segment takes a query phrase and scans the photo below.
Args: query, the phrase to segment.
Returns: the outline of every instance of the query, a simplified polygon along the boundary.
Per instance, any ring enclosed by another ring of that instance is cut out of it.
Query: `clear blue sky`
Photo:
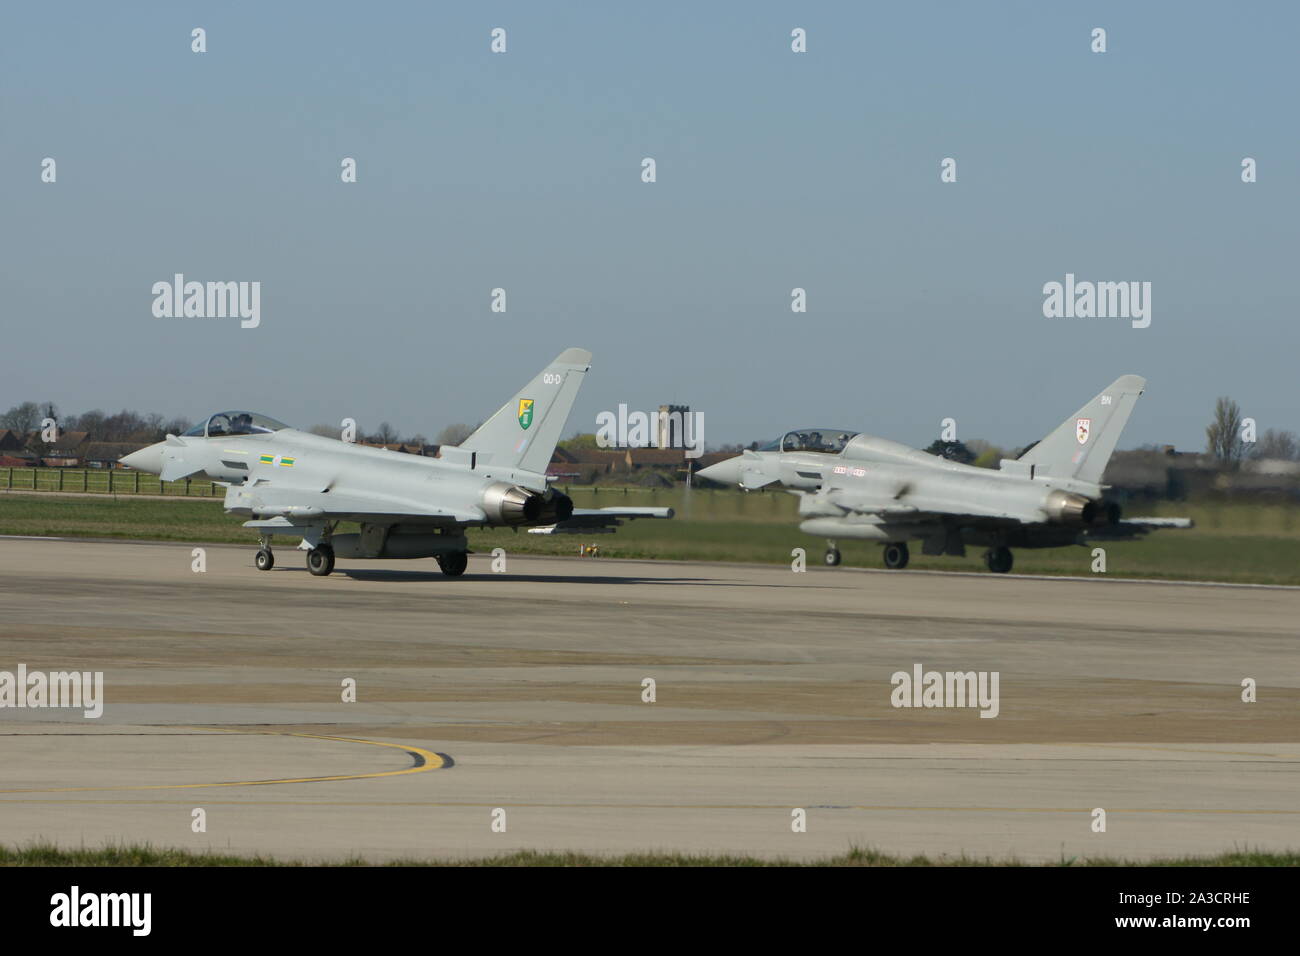
[[[1296,266],[1300,149],[1296,119],[1298,7],[1290,3],[529,3],[9,3],[0,9],[0,304],[0,406],[53,399],[64,411],[129,408],[195,417],[223,407],[248,407],[304,427],[345,417],[433,436],[445,423],[483,419],[564,346],[591,348],[596,362],[567,431],[592,430],[598,410],[682,402],[705,412],[708,442],[762,439],[792,425],[831,424],[924,445],[952,415],[962,436],[1019,445],[1043,434],[1119,373],[1145,374],[1150,386],[1121,444],[1164,442],[1200,449],[1216,395],[1231,394],[1264,427],[1300,429]],[[178,271],[195,280],[261,280],[262,327],[244,331],[235,320],[155,320],[150,286]],[[1046,320],[1041,287],[1065,276],[1153,282],[1153,324],[1141,331],[1120,320]],[[342,157],[358,159],[359,184],[339,182]],[[508,30],[508,54],[489,53],[489,31]],[[939,161],[957,158],[958,183],[939,183]],[[808,289],[809,313],[790,313],[793,286]],[[1240,183],[1242,157],[1259,161],[1259,183]],[[791,28],[807,29],[809,53],[790,53]],[[508,313],[489,312],[490,289],[507,289]],[[190,53],[190,29],[207,29],[208,53]],[[57,159],[58,183],[40,183],[40,160]],[[1108,30],[1108,53],[1089,52],[1094,26]],[[657,159],[658,183],[639,181],[643,156]]]

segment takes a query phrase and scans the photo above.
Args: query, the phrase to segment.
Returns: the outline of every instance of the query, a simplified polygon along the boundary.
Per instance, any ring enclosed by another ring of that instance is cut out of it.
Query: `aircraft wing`
[[[450,525],[481,521],[486,517],[481,510],[458,511],[379,496],[280,486],[261,482],[250,485],[237,485],[228,488],[224,508],[233,514],[245,514],[257,519],[283,519],[293,524],[307,524],[341,520],[381,524],[388,523]],[[256,520],[245,524],[250,527],[263,527]]]
[[[870,514],[888,517],[921,515],[917,507],[901,503],[895,499],[882,497],[833,495],[830,500],[839,508],[859,514]]]
[[[964,526],[979,528],[1016,527],[1032,527],[1042,523],[1015,515],[990,511],[941,512],[921,510],[891,499],[855,496],[851,498],[836,497],[832,500],[837,506],[858,514],[877,516],[885,523],[894,524],[919,523],[936,520],[952,521]],[[1188,529],[1194,527],[1193,519],[1178,517],[1135,517],[1122,520],[1115,524],[1094,526],[1080,529],[1090,540],[1118,540],[1143,536],[1156,529]]]
[[[1195,526],[1191,518],[1155,517],[1134,517],[1121,520],[1115,524],[1089,529],[1086,534],[1090,540],[1117,540],[1143,536],[1154,530],[1163,528],[1178,529],[1189,529]]]
[[[575,509],[571,517],[562,522],[547,526],[530,528],[528,533],[537,534],[569,534],[612,533],[627,520],[642,518],[671,519],[675,514],[672,508],[616,508],[612,507],[601,509]]]
[[[898,488],[869,492],[850,492],[840,489],[832,489],[824,494],[823,499],[843,511],[857,514],[878,516],[891,522],[933,520],[938,518],[955,519],[978,524],[994,524],[998,523],[1023,524],[1027,519],[1015,514],[990,510],[941,511],[930,509],[922,509],[898,499],[910,489],[901,483]]]
[[[1121,523],[1136,524],[1151,528],[1166,528],[1189,529],[1195,526],[1192,518],[1154,517],[1135,517],[1126,519]]]

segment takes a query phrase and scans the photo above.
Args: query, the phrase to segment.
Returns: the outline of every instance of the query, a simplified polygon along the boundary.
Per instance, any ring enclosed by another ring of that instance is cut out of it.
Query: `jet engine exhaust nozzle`
[[[1050,520],[1063,524],[1076,525],[1085,525],[1092,524],[1098,516],[1098,504],[1080,495],[1054,489],[1046,498],[1044,509]]]
[[[544,524],[556,523],[565,521],[572,517],[574,506],[572,501],[567,495],[549,488],[547,492],[542,498],[542,506],[539,516],[540,522]]]
[[[542,495],[518,486],[502,482],[497,482],[487,487],[483,492],[481,505],[490,523],[509,525],[537,523],[543,512],[545,503]]]

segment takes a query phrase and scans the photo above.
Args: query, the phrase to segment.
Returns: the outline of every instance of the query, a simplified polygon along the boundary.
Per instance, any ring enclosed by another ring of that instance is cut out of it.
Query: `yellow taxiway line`
[[[301,733],[262,731],[250,732],[270,736],[285,736],[361,744],[399,749],[415,757],[417,761],[412,767],[396,770],[322,776],[181,784],[142,785],[106,787],[72,787],[16,789],[0,789],[0,794],[118,791],[142,791],[273,785],[357,780],[407,775],[441,769],[452,765],[450,757],[416,746],[355,738]],[[231,730],[223,728],[196,728],[217,733],[251,733],[246,730]]]

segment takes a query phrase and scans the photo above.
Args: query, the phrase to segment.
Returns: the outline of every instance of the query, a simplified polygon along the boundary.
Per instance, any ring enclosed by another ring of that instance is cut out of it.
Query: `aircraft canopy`
[[[184,437],[215,437],[235,435],[268,434],[290,426],[269,417],[258,413],[233,410],[216,413],[184,433]]]
[[[827,428],[806,428],[789,431],[778,441],[774,441],[762,450],[788,452],[813,452],[829,454],[838,454],[857,433],[841,429]]]

